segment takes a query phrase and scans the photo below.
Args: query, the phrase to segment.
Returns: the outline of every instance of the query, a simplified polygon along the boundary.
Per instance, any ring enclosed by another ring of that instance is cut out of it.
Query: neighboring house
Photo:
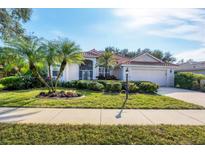
[[[126,70],[128,67],[129,75],[128,73],[129,80],[138,81],[149,81],[154,82],[162,86],[173,86],[174,84],[174,72],[177,66],[178,65],[167,63],[166,63],[148,53],[145,53],[141,55],[134,58],[130,59],[116,55],[114,55],[115,60],[116,58],[117,66],[113,69],[109,69],[108,72],[109,75],[113,75],[117,77],[117,79],[124,80],[126,79]],[[83,54],[85,58],[84,64],[79,65],[77,64],[73,64],[67,65],[63,74],[61,78],[62,81],[79,80],[94,80],[100,75],[105,75],[105,71],[104,67],[99,67],[95,64],[97,64],[97,59],[101,56],[102,52],[103,51],[98,51],[94,49],[92,50],[87,52],[83,52]],[[53,76],[55,77],[57,74],[59,68],[55,67],[57,68],[53,68]]]
[[[205,76],[205,61],[201,62],[188,61],[188,62],[180,64],[179,65],[179,66],[176,71],[181,72],[192,72],[198,74],[204,74]]]

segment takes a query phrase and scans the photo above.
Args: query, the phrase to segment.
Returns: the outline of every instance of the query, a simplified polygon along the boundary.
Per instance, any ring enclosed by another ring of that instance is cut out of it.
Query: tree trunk
[[[108,65],[107,67],[107,63],[106,61],[105,70],[105,78],[107,81],[108,74],[107,76]]]
[[[48,64],[48,67],[49,71],[48,69],[49,73],[49,77],[51,84],[51,88],[54,93],[55,90],[53,84],[53,79],[51,73],[51,66],[52,65]]]
[[[55,90],[56,90],[58,82],[58,81],[60,78],[65,68],[67,63],[66,60],[67,59],[64,59],[61,64],[60,69],[55,82]]]
[[[34,64],[30,62],[29,65],[31,72],[32,70],[33,75],[37,77],[37,79],[47,87],[50,92],[51,90],[51,88],[41,76],[37,70],[36,66]]]

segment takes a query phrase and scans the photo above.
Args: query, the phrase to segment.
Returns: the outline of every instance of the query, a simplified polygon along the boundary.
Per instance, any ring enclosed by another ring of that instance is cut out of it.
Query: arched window
[[[85,60],[83,64],[80,65],[79,70],[79,79],[82,80],[92,80],[93,78],[93,61],[89,60]]]

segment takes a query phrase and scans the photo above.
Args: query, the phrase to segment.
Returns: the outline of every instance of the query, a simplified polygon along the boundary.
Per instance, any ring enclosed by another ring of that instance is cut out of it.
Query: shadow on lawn
[[[128,100],[129,99],[125,99],[125,101],[124,101],[120,111],[115,117],[118,119],[122,117],[122,113],[126,104],[126,103]]]
[[[15,108],[23,107],[37,100],[33,99],[34,98],[29,98],[22,100],[22,98],[16,99],[12,97],[13,98],[8,99],[8,98],[0,100],[0,107],[17,107]],[[1,111],[0,114],[1,116]]]

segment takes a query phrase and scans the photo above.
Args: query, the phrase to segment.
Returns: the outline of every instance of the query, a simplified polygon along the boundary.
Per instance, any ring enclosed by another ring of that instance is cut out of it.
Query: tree
[[[29,21],[32,13],[32,9],[24,8],[15,8],[11,9],[5,8],[1,8],[0,11],[0,38],[7,39],[14,36],[18,35],[22,35],[24,33],[24,29],[22,27],[22,23]]]
[[[151,52],[152,55],[157,58],[161,60],[163,59],[164,53],[160,50],[155,50]]]
[[[11,51],[24,59],[28,62],[29,68],[32,72],[33,75],[49,89],[49,91],[51,91],[51,87],[49,85],[44,79],[39,72],[39,64],[43,63],[45,58],[45,54],[43,50],[44,49],[42,44],[41,39],[40,39],[36,37],[20,37],[13,39],[6,42],[6,44]]]
[[[2,69],[3,76],[13,75],[14,74],[19,73],[23,73],[21,72],[27,68],[27,67],[26,63],[24,59],[18,55],[14,53],[13,52],[13,51],[8,48],[4,47],[3,47],[1,48],[0,49],[0,65],[3,66]]]
[[[107,49],[105,49],[104,53],[100,56],[98,60],[98,64],[99,66],[103,66],[105,69],[105,79],[107,79],[108,75],[107,73],[109,68],[114,67],[116,63],[116,62],[113,55],[112,51],[111,51]]]
[[[176,58],[172,56],[173,55],[169,52],[165,52],[163,58],[161,59],[165,62],[172,62],[176,61]]]
[[[76,43],[67,39],[63,39],[59,41],[58,42],[58,52],[57,50],[58,56],[58,60],[60,64],[60,69],[56,78],[55,85],[55,89],[57,86],[58,81],[62,74],[67,64],[73,64],[71,63],[79,64],[83,63],[84,58],[81,52],[80,52],[81,50],[78,44],[77,46]]]
[[[172,62],[176,61],[176,58],[174,57],[173,56],[170,52],[164,52],[160,50],[157,49],[153,50],[152,50],[148,48],[142,49],[140,48],[136,50],[138,51],[130,51],[127,49],[123,49],[121,50],[114,47],[108,47],[105,49],[107,49],[118,55],[126,57],[131,58],[141,55],[141,54],[148,53],[161,60],[165,62]]]
[[[57,63],[57,59],[58,55],[57,54],[58,44],[54,41],[48,41],[45,45],[44,43],[45,49],[45,58],[48,68],[48,72],[49,78],[51,85],[51,86],[52,91],[56,91],[55,90],[53,83],[53,79],[51,73],[51,68],[52,64],[53,66]]]
[[[104,49],[107,50],[108,50],[112,52],[117,54],[118,53],[120,52],[120,49],[116,48],[112,46],[109,46]]]

